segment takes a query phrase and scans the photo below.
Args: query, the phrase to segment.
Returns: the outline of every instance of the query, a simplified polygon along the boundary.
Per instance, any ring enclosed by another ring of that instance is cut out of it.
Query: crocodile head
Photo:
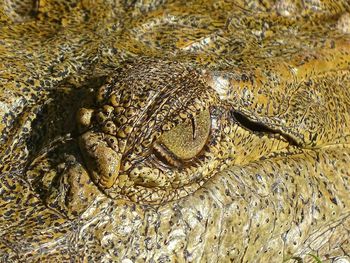
[[[0,213],[0,261],[11,262],[204,262],[280,262],[284,260],[306,258],[310,254],[340,262],[348,258],[350,252],[349,233],[350,224],[349,177],[350,139],[349,6],[347,1],[236,1],[232,4],[221,1],[193,1],[193,6],[183,3],[103,1],[7,1],[0,2],[0,22],[6,25],[0,35],[0,55],[5,64],[0,66],[0,133]]]
[[[348,72],[322,75],[322,68],[318,67],[319,60],[309,61],[291,71],[280,70],[278,76],[271,66],[247,77],[247,72],[238,70],[224,73],[195,69],[185,63],[145,58],[124,64],[120,69],[115,69],[96,91],[93,100],[79,108],[75,116],[78,132],[67,140],[59,140],[35,159],[26,170],[28,180],[45,204],[82,228],[73,234],[76,243],[88,250],[76,257],[83,258],[84,253],[95,260],[143,259],[182,260],[253,258],[256,254],[262,259],[274,257],[286,258],[309,253],[308,246],[318,246],[313,250],[322,255],[331,246],[335,252],[347,242],[348,206],[347,134],[349,130],[348,113],[348,90],[343,88],[343,83],[348,83]],[[316,73],[312,78],[298,82],[282,74],[292,75],[302,67]],[[266,84],[281,95],[267,98]],[[268,108],[273,103],[279,104],[278,108]],[[333,66],[336,60],[330,60],[329,67]],[[323,233],[320,237],[312,233]],[[327,51],[321,56],[327,57]],[[337,70],[341,67],[337,61]],[[57,249],[56,245],[49,249]]]

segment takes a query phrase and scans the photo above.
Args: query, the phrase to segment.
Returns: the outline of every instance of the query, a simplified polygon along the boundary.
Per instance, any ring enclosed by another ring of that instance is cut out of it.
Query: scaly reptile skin
[[[291,262],[299,258],[306,261],[313,261],[311,254],[326,262],[350,262],[350,7],[348,0],[295,0],[175,1],[147,0],[143,1],[91,0],[1,0],[0,8],[0,262]]]

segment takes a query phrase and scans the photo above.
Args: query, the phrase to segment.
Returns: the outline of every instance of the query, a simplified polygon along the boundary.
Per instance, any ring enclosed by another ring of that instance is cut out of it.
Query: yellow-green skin
[[[325,261],[339,262],[350,261],[350,8],[348,1],[313,0],[239,1],[119,1],[31,1],[1,0],[0,8],[0,262],[281,262],[293,258],[312,260],[311,254]],[[193,127],[193,141],[186,141]]]

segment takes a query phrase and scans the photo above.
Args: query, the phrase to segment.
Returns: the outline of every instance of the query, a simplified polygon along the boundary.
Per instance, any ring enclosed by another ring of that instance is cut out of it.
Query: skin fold
[[[289,0],[263,1],[114,1],[110,0],[32,1],[2,0],[0,7],[0,262],[291,262],[298,260],[313,262],[315,256],[325,262],[350,262],[350,146],[350,6],[348,1],[293,1]]]

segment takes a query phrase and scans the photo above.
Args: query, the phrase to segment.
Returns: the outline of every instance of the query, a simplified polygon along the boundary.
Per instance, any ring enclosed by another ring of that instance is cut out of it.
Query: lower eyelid
[[[156,142],[153,146],[154,152],[154,153],[157,157],[159,159],[166,164],[170,164],[172,166],[180,168],[182,167],[182,162],[175,156],[167,149],[163,145]]]

